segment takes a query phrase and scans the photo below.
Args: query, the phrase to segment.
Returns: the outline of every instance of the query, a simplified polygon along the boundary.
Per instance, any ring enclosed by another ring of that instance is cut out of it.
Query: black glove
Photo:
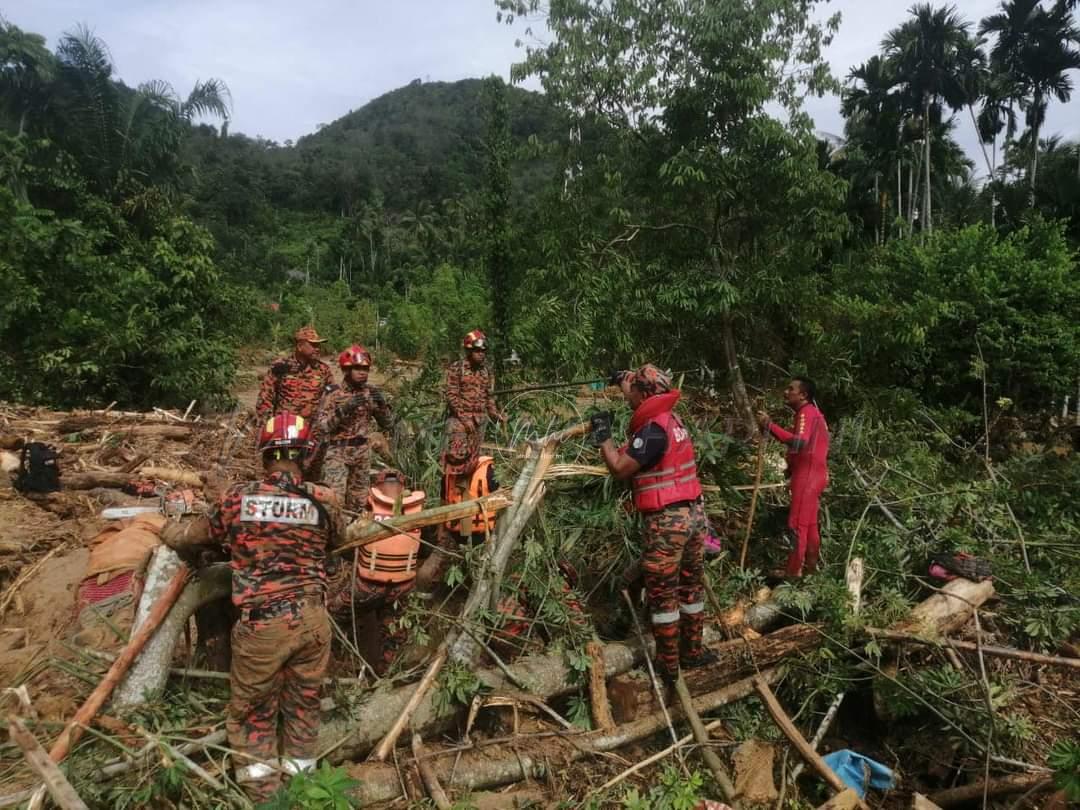
[[[610,370],[607,381],[609,386],[620,386],[623,379],[627,372],[624,370]]]
[[[612,415],[610,411],[600,411],[590,416],[590,426],[591,430],[590,437],[592,445],[596,447],[601,446],[604,442],[612,437]]]
[[[340,419],[344,420],[350,418],[361,407],[364,398],[361,396],[353,396],[337,407],[337,413]]]

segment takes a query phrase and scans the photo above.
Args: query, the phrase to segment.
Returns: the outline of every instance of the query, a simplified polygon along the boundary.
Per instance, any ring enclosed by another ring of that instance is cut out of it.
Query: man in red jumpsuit
[[[818,517],[820,497],[828,482],[827,460],[829,447],[829,434],[826,420],[816,404],[814,383],[807,378],[794,377],[788,385],[783,394],[786,405],[795,412],[795,424],[790,432],[771,422],[767,413],[759,411],[757,417],[760,427],[788,447],[786,476],[789,480],[791,499],[788,521],[788,530],[794,541],[794,547],[789,556],[785,572],[787,576],[796,577],[815,571],[819,560],[820,540]]]

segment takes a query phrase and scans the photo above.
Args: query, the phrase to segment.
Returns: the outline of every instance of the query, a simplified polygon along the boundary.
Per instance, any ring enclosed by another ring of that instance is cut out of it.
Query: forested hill
[[[199,127],[187,144],[196,179],[195,193],[203,215],[212,220],[226,219],[231,225],[246,224],[262,200],[275,207],[348,216],[355,214],[360,206],[376,201],[389,212],[413,212],[422,202],[432,205],[476,191],[484,182],[486,117],[483,79],[468,79],[455,82],[414,82],[383,95],[297,141],[282,144],[238,134],[222,139],[212,126]],[[541,94],[507,86],[505,94],[512,145],[519,150],[532,136],[547,142],[566,132],[562,116]],[[549,181],[552,164],[537,160],[515,160],[512,173],[515,193],[527,195]]]
[[[419,200],[436,201],[477,189],[483,180],[485,116],[482,79],[468,79],[456,82],[415,82],[386,94],[320,129],[317,133],[301,138],[296,147],[299,160],[326,165],[351,164],[356,172],[358,190],[379,189],[389,208],[409,209]],[[551,106],[543,95],[511,86],[505,91],[511,139],[516,146],[523,146],[531,136],[550,141],[566,133],[562,115]],[[519,179],[532,175],[534,188],[537,179],[525,161],[514,164]]]

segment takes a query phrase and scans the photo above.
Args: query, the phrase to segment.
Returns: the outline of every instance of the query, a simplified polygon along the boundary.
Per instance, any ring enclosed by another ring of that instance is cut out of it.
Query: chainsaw
[[[112,520],[130,518],[146,514],[161,514],[171,518],[176,518],[195,512],[205,511],[207,505],[200,501],[196,501],[193,490],[188,489],[174,490],[161,494],[156,505],[105,508],[101,513],[101,518]]]

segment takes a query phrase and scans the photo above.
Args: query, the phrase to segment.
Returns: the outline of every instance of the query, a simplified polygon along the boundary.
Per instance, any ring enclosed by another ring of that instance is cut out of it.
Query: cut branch
[[[47,790],[62,810],[88,810],[87,806],[76,792],[55,762],[45,751],[36,738],[19,718],[12,716],[9,720],[9,736],[22,751],[30,767],[43,781]]]
[[[985,645],[979,645],[975,643],[945,638],[937,639],[928,638],[908,633],[874,628],[867,628],[866,632],[875,637],[899,642],[951,648],[968,652],[978,652],[981,647],[982,654],[996,657],[1030,662],[1037,664],[1080,669],[1080,659],[1049,655],[1009,648]]]

